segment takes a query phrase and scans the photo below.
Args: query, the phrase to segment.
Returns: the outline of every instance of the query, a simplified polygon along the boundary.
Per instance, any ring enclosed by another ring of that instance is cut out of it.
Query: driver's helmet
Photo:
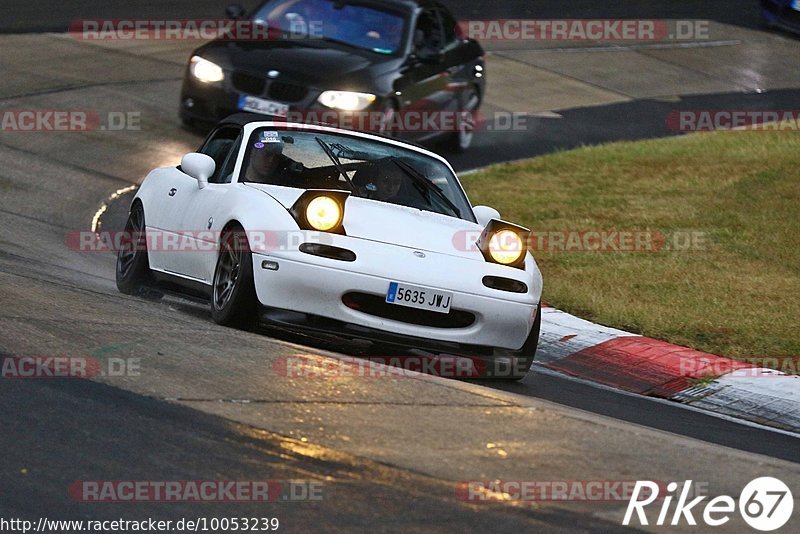
[[[272,174],[278,167],[281,161],[284,144],[278,132],[274,131],[261,131],[258,136],[252,147],[247,175],[248,181],[268,183]]]
[[[360,188],[363,194],[368,198],[381,201],[389,201],[395,199],[401,191],[404,178],[404,173],[396,164],[389,162],[385,162],[381,164],[374,164],[360,170],[353,176],[353,184]]]

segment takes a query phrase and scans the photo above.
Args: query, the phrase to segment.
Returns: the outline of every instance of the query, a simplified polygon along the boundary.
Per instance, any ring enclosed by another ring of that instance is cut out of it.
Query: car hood
[[[255,75],[266,76],[267,71],[276,70],[280,73],[279,79],[287,79],[296,83],[315,86],[327,86],[331,83],[365,82],[370,78],[390,68],[397,58],[378,56],[367,51],[362,52],[330,43],[296,42],[285,40],[268,41],[214,41],[197,50],[196,54],[219,64],[224,68],[245,72]]]
[[[422,251],[433,252],[483,261],[483,256],[474,245],[483,229],[480,225],[469,221],[422,210],[351,196],[346,201],[344,224],[347,235],[351,237],[406,247]],[[287,209],[291,208],[305,190],[271,185],[247,183],[247,186],[261,191],[271,196]]]

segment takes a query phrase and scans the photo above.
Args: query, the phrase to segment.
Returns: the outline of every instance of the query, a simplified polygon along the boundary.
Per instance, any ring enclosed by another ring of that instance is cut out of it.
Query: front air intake
[[[325,258],[348,262],[354,262],[357,258],[355,253],[347,249],[318,243],[304,243],[300,245],[299,250],[304,253]]]
[[[527,285],[523,282],[503,277],[491,276],[485,276],[482,281],[485,286],[494,289],[515,293],[527,293],[528,289]]]

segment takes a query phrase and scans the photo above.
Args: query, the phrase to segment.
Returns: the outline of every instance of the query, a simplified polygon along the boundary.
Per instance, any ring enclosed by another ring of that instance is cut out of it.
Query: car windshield
[[[386,142],[343,134],[306,130],[283,129],[274,127],[266,127],[255,130],[248,141],[239,181],[247,183],[259,183],[306,189],[338,189],[350,191],[353,196],[419,209],[475,222],[470,205],[454,174],[446,164],[436,158]]]
[[[281,30],[293,38],[305,38],[329,40],[382,54],[396,54],[402,48],[406,17],[398,13],[378,8],[340,0],[271,0],[260,7],[253,16],[253,21]]]

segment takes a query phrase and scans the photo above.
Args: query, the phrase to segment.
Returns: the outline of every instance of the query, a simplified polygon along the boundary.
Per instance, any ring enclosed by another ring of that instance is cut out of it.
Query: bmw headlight
[[[361,111],[365,109],[376,100],[376,96],[372,94],[346,91],[325,91],[318,97],[318,102],[327,107],[344,111]]]
[[[305,213],[306,221],[315,229],[321,231],[328,231],[337,227],[341,223],[342,215],[342,210],[338,202],[329,196],[323,195],[314,198],[307,204]]]
[[[190,71],[193,76],[201,82],[208,83],[221,82],[224,78],[224,72],[220,66],[210,61],[198,56],[193,56],[190,61]]]

